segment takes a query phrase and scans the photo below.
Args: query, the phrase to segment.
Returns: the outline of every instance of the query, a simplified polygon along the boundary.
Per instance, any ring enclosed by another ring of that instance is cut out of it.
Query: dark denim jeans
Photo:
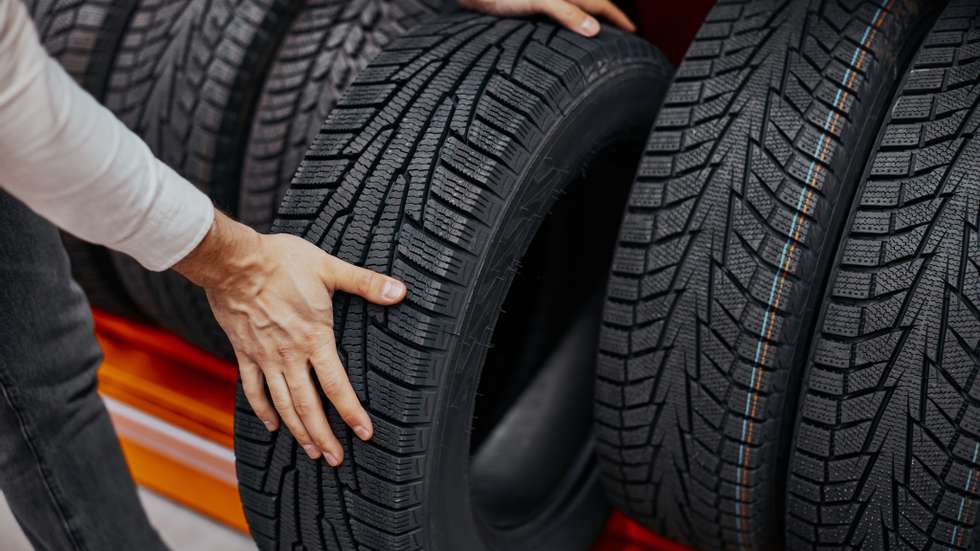
[[[70,275],[69,263],[57,230],[9,195],[0,190],[0,486],[16,518],[35,547],[40,550],[162,550],[166,548],[150,524],[141,505],[104,405],[97,393],[96,371],[101,359],[86,298]]]

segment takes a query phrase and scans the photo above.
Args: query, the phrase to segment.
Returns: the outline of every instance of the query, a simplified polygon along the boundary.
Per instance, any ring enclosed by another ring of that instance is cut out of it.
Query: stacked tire
[[[722,2],[713,9],[679,69],[653,129],[624,216],[604,308],[597,373],[595,421],[603,480],[612,502],[655,531],[697,549],[968,549],[976,547],[980,435],[975,382],[980,369],[980,188],[974,154],[980,74],[980,2],[942,2]]]
[[[980,6],[975,2],[952,1],[932,26],[899,88],[865,169],[838,248],[807,364],[787,474],[787,544],[800,549],[835,547],[975,549],[980,543],[977,531],[980,465],[980,420],[977,416],[980,364],[980,144],[977,94],[980,83],[980,54],[977,50],[980,27]]]

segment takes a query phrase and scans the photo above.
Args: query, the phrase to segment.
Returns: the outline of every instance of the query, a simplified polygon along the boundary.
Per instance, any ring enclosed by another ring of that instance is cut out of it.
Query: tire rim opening
[[[498,320],[479,381],[470,439],[470,493],[474,517],[482,528],[500,535],[517,531],[548,512],[551,506],[567,502],[583,485],[593,468],[591,437],[593,380],[602,293],[639,149],[619,143],[601,149],[566,189],[540,227],[518,267]]]

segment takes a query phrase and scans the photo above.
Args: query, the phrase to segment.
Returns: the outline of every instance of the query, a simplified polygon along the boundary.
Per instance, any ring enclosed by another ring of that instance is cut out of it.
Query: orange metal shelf
[[[235,482],[233,446],[233,412],[237,367],[196,349],[166,332],[95,311],[96,333],[106,358],[99,372],[100,392],[104,397],[132,473],[137,482],[216,520],[244,532],[247,528]],[[685,551],[684,547],[654,535],[618,512],[614,512],[593,551]]]
[[[247,528],[235,482],[233,446],[233,410],[236,375],[236,367],[198,350],[166,332],[132,323],[100,312],[95,312],[96,333],[106,358],[99,371],[99,388],[118,432],[127,461],[137,482],[223,523],[245,532]]]

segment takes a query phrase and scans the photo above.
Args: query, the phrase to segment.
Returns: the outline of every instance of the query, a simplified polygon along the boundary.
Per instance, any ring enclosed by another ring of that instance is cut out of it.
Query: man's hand
[[[407,292],[405,286],[397,280],[345,263],[299,237],[283,234],[263,236],[217,212],[214,224],[207,236],[195,250],[175,265],[174,269],[204,289],[218,322],[228,335],[237,356],[244,392],[254,411],[270,431],[278,429],[280,418],[311,459],[323,456],[331,466],[337,466],[343,459],[343,449],[329,426],[315,386],[316,381],[345,422],[363,441],[371,438],[373,431],[371,419],[358,400],[338,355],[333,332],[332,294],[338,290],[360,296],[373,303],[391,305],[401,301]],[[266,386],[271,396],[271,405],[266,394]]]
[[[604,17],[622,29],[631,32],[635,31],[635,26],[624,13],[609,0],[460,0],[460,4],[463,8],[499,16],[521,16],[539,14],[551,17],[573,32],[589,37],[597,35],[600,30],[600,25],[594,16]]]

